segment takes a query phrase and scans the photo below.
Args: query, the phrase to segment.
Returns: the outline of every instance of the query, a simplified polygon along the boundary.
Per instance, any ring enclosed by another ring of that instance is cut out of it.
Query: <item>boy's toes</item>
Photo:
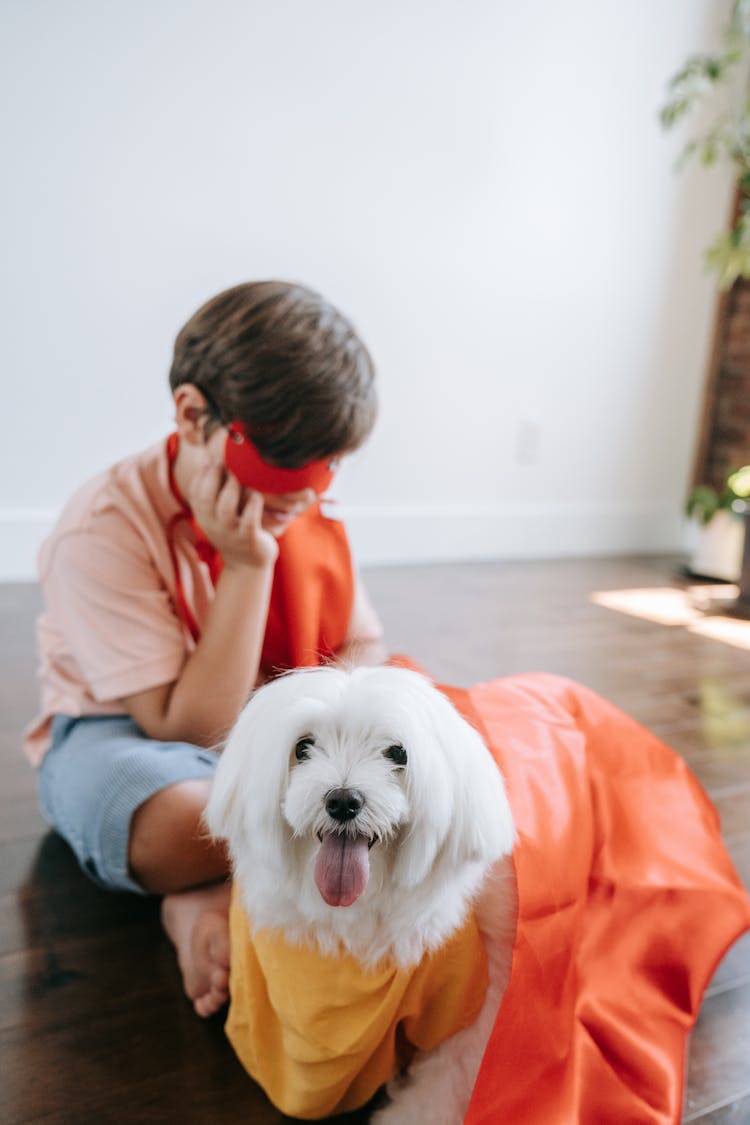
[[[213,986],[203,995],[194,999],[193,1004],[195,1012],[203,1018],[207,1018],[213,1015],[217,1012],[227,1003],[229,997],[227,988],[217,988]]]
[[[210,987],[212,992],[228,995],[229,975],[229,969],[222,966],[217,966],[211,971],[210,980]]]

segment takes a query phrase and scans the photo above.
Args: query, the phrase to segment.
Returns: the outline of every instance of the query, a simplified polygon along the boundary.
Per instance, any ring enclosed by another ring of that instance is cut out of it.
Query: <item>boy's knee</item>
[[[159,894],[183,890],[217,878],[226,873],[226,862],[223,846],[211,839],[201,818],[211,789],[211,779],[202,778],[178,782],[159,791],[137,808],[131,820],[128,853],[129,868],[136,881],[149,892]]]

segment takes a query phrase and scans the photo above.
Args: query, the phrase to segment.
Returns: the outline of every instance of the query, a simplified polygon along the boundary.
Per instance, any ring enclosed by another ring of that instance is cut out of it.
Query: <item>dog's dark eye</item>
[[[295,748],[295,756],[298,761],[302,761],[309,758],[309,748],[314,745],[314,739],[309,736],[305,736],[297,741]]]
[[[407,762],[407,753],[403,746],[398,743],[387,748],[384,752],[385,756],[389,758],[398,766],[404,766]]]

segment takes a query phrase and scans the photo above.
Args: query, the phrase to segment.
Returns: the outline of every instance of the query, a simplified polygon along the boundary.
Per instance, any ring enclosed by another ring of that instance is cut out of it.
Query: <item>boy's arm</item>
[[[163,741],[186,741],[207,747],[222,742],[252,691],[258,672],[278,545],[272,535],[261,528],[263,500],[259,493],[244,493],[235,478],[212,466],[206,472],[202,489],[194,501],[193,510],[202,529],[224,559],[224,565],[200,639],[173,682],[127,696],[123,700],[126,710],[149,737]]]
[[[125,697],[123,701],[126,710],[149,737],[162,741],[184,741],[211,747],[223,740],[251,693],[257,676],[274,568],[233,568],[225,565],[217,584],[215,597],[198,644],[185,663],[178,679],[171,683]]]
[[[344,666],[375,665],[384,663],[388,655],[384,641],[382,625],[370,600],[366,589],[360,575],[356,571],[355,580],[353,608],[346,640],[336,654],[336,663]]]

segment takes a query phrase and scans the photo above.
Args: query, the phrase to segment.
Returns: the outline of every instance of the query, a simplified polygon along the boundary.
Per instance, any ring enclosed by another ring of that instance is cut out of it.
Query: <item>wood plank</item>
[[[690,1041],[689,1058],[689,1076],[685,1101],[685,1118],[690,1121],[690,1116],[722,1104],[730,1094],[739,1101],[750,1092],[750,982],[736,988],[714,994],[706,998]]]
[[[729,950],[714,974],[706,992],[707,997],[716,992],[725,991],[743,985],[750,984],[750,933],[745,933]],[[750,1062],[748,1066],[750,1072]]]
[[[750,1090],[747,1096],[740,1099],[731,1099],[730,1103],[716,1107],[705,1112],[699,1111],[695,1114],[689,1114],[683,1118],[684,1123],[694,1122],[698,1125],[750,1125]]]

